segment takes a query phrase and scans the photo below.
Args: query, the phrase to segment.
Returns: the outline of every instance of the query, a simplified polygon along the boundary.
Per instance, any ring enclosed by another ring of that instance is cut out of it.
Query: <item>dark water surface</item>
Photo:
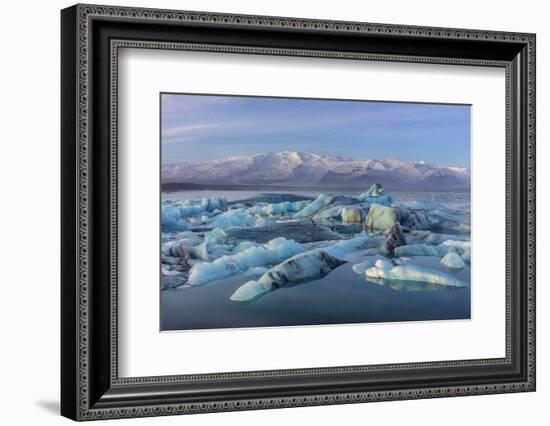
[[[451,271],[439,263],[439,258],[425,257],[415,257],[414,264],[440,270],[456,276],[468,286],[457,288],[403,281],[369,280],[353,272],[351,263],[344,264],[321,279],[276,289],[251,302],[236,302],[229,300],[235,290],[247,281],[258,278],[258,276],[239,276],[217,281],[198,287],[191,287],[161,291],[161,327],[162,331],[200,329],[334,324],[463,319],[470,319],[470,271],[468,267],[458,272]]]

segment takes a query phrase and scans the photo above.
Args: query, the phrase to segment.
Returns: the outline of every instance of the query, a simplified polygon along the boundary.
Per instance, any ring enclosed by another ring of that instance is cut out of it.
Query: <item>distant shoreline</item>
[[[370,188],[357,186],[349,187],[327,186],[295,186],[273,185],[253,185],[212,184],[204,185],[206,184],[188,183],[183,182],[181,183],[165,183],[161,184],[162,192],[195,191],[215,190],[234,191],[362,191],[366,191]],[[451,188],[443,190],[436,188],[426,188],[420,189],[412,187],[410,188],[394,188],[390,186],[384,186],[384,189],[390,192],[452,192],[469,193],[471,188]]]

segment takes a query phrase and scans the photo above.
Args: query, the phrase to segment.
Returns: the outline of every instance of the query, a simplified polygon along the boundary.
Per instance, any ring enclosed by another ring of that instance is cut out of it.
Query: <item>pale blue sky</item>
[[[180,161],[200,161],[232,155],[246,155],[291,150],[358,159],[371,158],[378,159],[395,158],[405,160],[422,160],[435,164],[470,167],[470,105],[460,105],[328,100],[201,95],[161,94],[162,163]]]

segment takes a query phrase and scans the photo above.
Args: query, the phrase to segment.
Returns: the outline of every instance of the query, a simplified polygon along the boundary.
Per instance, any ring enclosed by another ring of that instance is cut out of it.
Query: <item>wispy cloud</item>
[[[470,108],[463,105],[448,105],[354,101],[338,101],[222,96],[174,95],[162,95],[162,142],[171,148],[163,151],[163,161],[200,160],[227,155],[248,155],[252,153],[283,150],[300,150],[348,157],[426,159],[431,162],[462,166],[469,166],[470,144]]]

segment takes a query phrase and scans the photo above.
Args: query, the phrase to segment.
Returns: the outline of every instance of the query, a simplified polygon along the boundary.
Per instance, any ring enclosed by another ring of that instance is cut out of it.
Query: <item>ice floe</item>
[[[460,269],[465,267],[465,264],[463,259],[455,252],[449,252],[441,259],[441,263],[449,268],[456,269]]]
[[[412,264],[407,264],[390,267],[386,263],[367,269],[365,273],[368,278],[378,278],[388,280],[410,281],[431,283],[452,286],[464,286],[463,282],[454,276],[432,269]]]
[[[189,285],[202,285],[212,281],[232,276],[245,271],[253,267],[271,265],[275,265],[296,254],[304,251],[303,247],[294,241],[281,237],[273,240],[262,246],[252,247],[246,249],[236,254],[222,256],[211,262],[200,263],[196,265],[191,269],[188,280]]]
[[[399,215],[397,210],[391,207],[384,206],[380,204],[372,204],[369,209],[369,212],[367,217],[365,226],[370,232],[377,231],[385,231],[391,228],[399,219]]]
[[[324,276],[337,267],[346,262],[333,256],[322,250],[314,250],[303,253],[294,256],[267,271],[256,281],[249,281],[237,289],[231,297],[231,300],[240,302],[251,300],[271,290],[285,285],[289,283],[294,283]]]

